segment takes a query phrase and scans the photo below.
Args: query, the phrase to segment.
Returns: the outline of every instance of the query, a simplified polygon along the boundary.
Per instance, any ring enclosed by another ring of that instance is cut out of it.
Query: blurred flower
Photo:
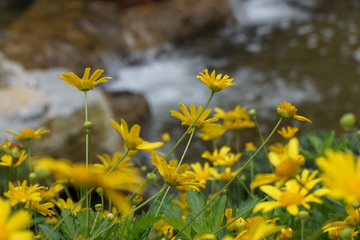
[[[194,172],[196,175],[196,179],[201,183],[206,184],[207,180],[213,180],[213,178],[212,176],[215,170],[211,167],[210,168],[209,163],[205,162],[203,169],[199,162],[198,162],[194,164],[191,164],[191,168],[192,167]]]
[[[222,125],[218,124],[214,124],[212,131],[201,131],[198,135],[203,141],[216,140],[223,136],[227,129],[225,129]]]
[[[186,216],[188,216],[189,215],[188,210],[188,204],[186,198],[187,200],[187,193],[185,192],[181,192],[179,196],[180,200],[176,199],[173,199],[172,202],[176,204],[180,207],[181,212]]]
[[[154,228],[155,232],[151,237],[150,235],[149,240],[153,239],[156,236],[161,237],[159,236],[165,235],[169,233],[168,237],[166,238],[169,240],[173,237],[173,226],[172,226],[163,220],[162,219],[156,223],[153,224],[153,228]],[[163,239],[165,239],[164,237]]]
[[[196,174],[192,172],[181,172],[179,167],[179,172],[176,172],[176,165],[174,164],[175,166],[170,166],[170,164],[167,164],[166,160],[163,158],[158,157],[156,154],[152,154],[151,159],[152,157],[152,164],[157,167],[160,174],[165,182],[181,191],[189,191],[187,190],[192,189],[198,191],[199,191],[199,187],[204,188],[205,188],[205,185],[197,181]]]
[[[217,239],[215,235],[210,233],[206,234],[204,234],[198,237],[194,238],[194,240],[204,240],[213,239]]]
[[[65,84],[72,85],[79,89],[77,90],[84,91],[88,91],[93,89],[93,87],[102,82],[107,82],[107,79],[113,79],[110,77],[105,77],[98,79],[100,76],[104,71],[99,69],[95,71],[89,80],[90,70],[90,68],[86,68],[84,74],[83,78],[81,79],[75,74],[71,72],[69,73],[63,73],[61,77],[59,78],[64,81],[65,81]]]
[[[355,230],[356,227],[359,223],[360,225],[360,214],[359,209],[353,209],[355,208],[351,205],[348,205],[344,207],[349,216],[343,221],[337,221],[326,225],[322,228],[324,231],[325,232],[329,232],[336,230],[340,230],[334,232],[340,232],[342,229],[347,228],[352,228]],[[356,235],[357,234],[353,231],[354,234]]]
[[[111,124],[115,129],[119,131],[124,140],[126,148],[130,150],[142,150],[146,151],[153,152],[153,150],[162,146],[163,144],[162,142],[158,142],[150,143],[146,141],[142,140],[143,139],[139,137],[140,133],[140,126],[137,124],[133,125],[129,133],[127,122],[123,119],[121,119],[121,125],[120,125],[116,122],[114,120],[110,119]]]
[[[245,144],[245,150],[248,152],[253,153],[256,149],[256,148],[253,142],[249,142]]]
[[[255,122],[250,120],[237,119],[234,121],[225,121],[223,124],[224,128],[230,130],[240,130],[244,128],[251,128],[256,126]]]
[[[107,173],[117,162],[123,155],[123,153],[117,152],[116,151],[113,155],[112,160],[108,154],[99,155],[98,153],[97,157],[101,160],[102,164],[94,164],[93,167],[102,169]],[[128,157],[126,157],[118,164],[114,170],[119,171],[132,171],[136,169],[134,168],[130,168],[133,167],[133,163],[130,162],[130,158]]]
[[[41,128],[35,131],[35,130],[28,128],[30,129],[23,129],[20,133],[20,134],[7,130],[5,130],[3,131],[12,134],[16,136],[15,140],[18,140],[23,139],[27,140],[35,138],[37,139],[41,138],[41,135],[50,133],[52,131],[48,130],[42,130],[45,128]]]
[[[219,152],[216,148],[212,154],[208,151],[206,151],[200,156],[203,158],[205,158],[209,160],[214,163],[215,162],[224,158],[228,154],[231,149],[230,147],[223,146],[220,150]]]
[[[295,106],[292,105],[292,104],[285,101],[284,101],[280,103],[281,104],[277,106],[277,111],[279,115],[285,118],[294,118],[300,121],[306,121],[310,123],[312,123],[312,121],[308,119],[307,118],[296,114],[297,110]]]
[[[268,147],[269,150],[278,154],[281,155],[285,153],[285,145],[281,143],[277,142],[278,143],[273,144]]]
[[[215,75],[215,69],[209,76],[207,68],[206,70],[205,68],[204,73],[199,72],[199,74],[202,76],[197,76],[198,80],[199,79],[209,87],[209,89],[215,92],[221,91],[223,89],[233,85],[237,85],[236,83],[232,83],[233,78],[229,79],[229,77],[230,76],[226,75],[222,78],[222,74]]]
[[[17,158],[16,159],[20,158],[23,153],[22,148],[23,150],[23,145],[18,143],[13,143],[13,142],[6,139],[5,138],[5,143],[0,144],[0,147],[5,153],[13,158]]]
[[[54,202],[57,206],[58,207],[62,210],[66,209],[71,210],[72,210],[72,214],[76,216],[76,213],[81,210],[82,206],[82,204],[80,204],[74,209],[73,209],[76,204],[77,203],[74,203],[72,199],[68,198],[66,201],[66,202],[61,198]]]
[[[242,155],[242,152],[235,155],[236,154],[230,153],[224,156],[224,158],[220,159],[219,159],[212,164],[217,165],[219,165],[228,167],[232,167],[238,160]]]
[[[242,107],[239,105],[237,105],[234,110],[231,110],[226,112],[222,109],[217,107],[213,110],[217,113],[213,115],[216,118],[222,119],[225,121],[234,121],[238,119],[249,120],[250,118],[246,107]]]
[[[241,232],[235,239],[236,240],[258,240],[262,239],[267,236],[282,229],[284,227],[282,226],[278,226],[272,223],[270,223],[263,217],[258,216],[252,219],[250,227],[246,227],[248,228],[246,230]]]
[[[325,151],[325,157],[321,157],[315,160],[317,165],[322,171],[321,177],[323,180],[323,185],[328,187],[330,189],[329,196],[335,199],[339,200],[344,199],[348,203],[352,203],[356,201],[360,201],[360,190],[359,186],[360,180],[360,158],[355,159],[352,153],[348,152],[345,153],[340,151],[336,152],[330,148]]]
[[[292,239],[294,234],[293,230],[290,228],[284,228],[280,230],[282,231],[281,232],[279,236],[279,240],[285,240]]]
[[[0,219],[1,239],[6,240],[13,240],[17,239],[26,240],[33,240],[34,234],[29,230],[21,230],[30,225],[31,219],[31,215],[24,210],[20,210],[16,212],[9,217],[11,210],[11,208],[6,200],[0,198],[0,210],[1,208]]]
[[[1,161],[0,164],[1,165],[9,167],[14,166],[12,167],[17,168],[27,157],[27,155],[25,155],[25,151],[22,151],[22,153],[20,157],[18,158],[14,158],[9,155],[5,154],[0,158]]]
[[[21,185],[19,180],[17,183],[19,185],[15,188],[11,182],[7,183],[9,184],[9,191],[4,193],[4,197],[5,195],[10,201],[10,206],[14,206],[20,203],[25,203],[28,201],[32,201],[37,202],[41,201],[41,196],[40,192],[37,191],[39,184],[35,184],[29,187],[27,186],[27,182],[28,181],[24,180]]]
[[[170,139],[170,135],[167,131],[166,133],[162,134],[162,138],[163,142],[168,143],[170,142],[171,138]]]
[[[289,139],[295,136],[296,133],[299,129],[296,127],[287,126],[287,131],[283,126],[280,131],[279,129],[277,132],[286,139]]]
[[[231,172],[231,168],[230,167],[226,167],[225,171],[219,174],[220,173],[215,172],[214,174],[215,178],[216,178],[224,182],[227,182],[231,180],[242,168],[240,168],[234,172]]]
[[[48,208],[53,208],[54,206],[54,204],[49,202],[41,204],[39,202],[33,201],[28,201],[25,206],[25,209],[29,209],[29,205],[31,204],[31,211],[37,212],[43,215],[44,216],[50,216],[55,215],[54,211]]]
[[[200,105],[197,110],[195,106],[192,102],[190,105],[190,114],[184,104],[180,103],[179,105],[180,111],[181,110],[182,114],[179,112],[174,110],[170,110],[172,116],[176,117],[177,118],[182,121],[181,125],[186,125],[190,126],[200,114],[204,108]],[[213,132],[211,131],[216,131],[217,127],[216,123],[215,125],[210,123],[217,121],[219,119],[215,118],[211,118],[206,120],[204,119],[207,118],[211,111],[211,109],[206,109],[199,118],[194,125],[195,128],[200,129],[206,132],[208,131]],[[190,133],[192,132],[192,128],[189,132]]]
[[[319,189],[314,191],[310,194],[308,194],[311,189],[320,181],[314,180],[307,183],[304,187],[297,182],[297,181],[293,179],[286,182],[284,191],[279,190],[278,188],[270,185],[261,186],[260,189],[271,197],[277,201],[272,201],[262,202],[256,205],[252,212],[257,212],[263,209],[263,213],[267,213],[277,207],[286,207],[286,210],[291,214],[295,216],[299,213],[299,206],[303,206],[308,210],[311,208],[309,204],[311,202],[322,204],[324,202],[319,198],[327,193],[327,189]]]
[[[41,189],[39,190],[41,194],[42,201],[48,201],[58,197],[59,196],[58,192],[62,190],[64,188],[62,184],[54,184],[56,185],[50,188],[51,189],[47,188]]]

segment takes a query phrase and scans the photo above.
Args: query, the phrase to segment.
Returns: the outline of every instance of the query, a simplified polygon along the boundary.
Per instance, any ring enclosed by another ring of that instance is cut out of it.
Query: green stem
[[[170,184],[167,188],[165,193],[156,212],[155,217],[157,216],[164,201],[170,188]]]
[[[191,129],[193,130],[192,131],[187,144],[185,149],[179,162],[176,170],[175,172],[176,174],[180,166],[181,165],[185,155],[188,150],[189,147],[195,131],[195,127]]]
[[[239,153],[240,151],[240,130],[236,130],[236,153]]]
[[[258,130],[261,141],[263,143],[264,141],[262,133],[260,129],[260,127],[257,120],[256,115],[254,115],[253,118]],[[269,162],[270,167],[272,171],[273,173],[274,171],[272,164],[270,162],[268,155],[267,149],[268,148],[264,147],[264,151],[266,155]]]
[[[281,123],[283,119],[283,117],[280,117],[280,118],[273,130],[268,137],[257,150],[250,158],[245,164],[242,168],[226,185],[218,192],[216,196],[211,199],[206,206],[190,220],[179,232],[175,237],[175,239],[179,236],[186,227],[193,222],[195,218],[197,218],[200,214],[202,212],[213,202],[217,199],[217,198],[223,191],[223,190],[227,188],[230,184],[246,167],[253,159],[258,153],[265,145],[275,132]]]
[[[250,170],[251,184],[254,180],[254,161],[251,161],[250,166]],[[251,195],[255,194],[254,193],[254,188],[251,188]]]
[[[227,146],[228,147],[230,147],[232,137],[232,133],[230,130],[228,133]]]
[[[89,156],[89,132],[90,130],[86,128],[85,130],[86,132],[86,167],[88,170]],[[89,226],[89,197],[86,193],[85,207],[86,209],[86,228],[90,227]],[[88,120],[87,102],[87,91],[84,91],[85,103],[85,122],[89,121]]]
[[[94,223],[91,229],[90,234],[91,235],[95,227],[97,218],[98,218],[99,212],[97,212],[96,215],[94,222]]]
[[[67,187],[68,186],[64,186],[64,190],[68,198],[70,198],[72,200],[71,194],[70,193]]]
[[[134,156],[133,157],[133,158],[137,165],[141,168],[143,166],[139,160]]]
[[[249,195],[251,198],[253,195],[253,194],[246,185],[240,178],[240,176],[238,176],[238,180]]]
[[[214,152],[217,148],[217,140],[213,139],[212,142],[213,140],[213,150]]]
[[[302,225],[301,228],[301,240],[305,239],[304,238],[304,227],[305,225],[302,221],[301,224]]]

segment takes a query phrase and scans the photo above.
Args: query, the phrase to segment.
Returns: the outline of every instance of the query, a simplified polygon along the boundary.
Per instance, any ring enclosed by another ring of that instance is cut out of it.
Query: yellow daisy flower
[[[294,235],[294,233],[292,229],[290,228],[286,228],[281,229],[281,232],[277,239],[282,240],[292,239]]]
[[[98,153],[97,157],[101,160],[102,164],[93,164],[93,167],[102,169],[103,170],[107,173],[117,162],[123,155],[123,153],[117,152],[116,151],[113,155],[112,160],[108,154],[99,155]],[[127,157],[126,157],[118,164],[114,170],[121,171],[132,171],[136,169],[134,168],[130,168],[133,167],[133,163],[130,162],[131,159]]]
[[[249,120],[250,118],[246,107],[242,107],[239,105],[237,105],[234,110],[231,110],[226,112],[222,109],[217,107],[213,110],[217,113],[213,115],[216,118],[222,119],[225,121],[234,121],[238,119]]]
[[[286,182],[284,191],[279,190],[278,188],[270,185],[261,186],[260,189],[271,197],[277,201],[260,202],[262,203],[257,204],[253,210],[253,212],[257,212],[263,209],[263,213],[266,213],[277,207],[285,207],[287,211],[291,214],[295,216],[300,212],[298,207],[302,205],[308,210],[311,208],[309,204],[311,202],[322,204],[324,202],[319,198],[327,193],[327,189],[319,189],[310,194],[308,194],[311,189],[318,183],[320,179],[311,181],[307,183],[304,187],[297,182],[297,181],[293,179]]]
[[[7,167],[11,167],[12,164],[14,168],[17,168],[27,157],[27,155],[25,155],[25,151],[22,151],[22,153],[20,157],[18,158],[14,158],[9,155],[6,154],[1,157],[0,160],[1,160],[0,165],[7,166]]]
[[[197,76],[198,80],[199,79],[205,84],[209,87],[209,89],[215,92],[221,91],[223,89],[233,85],[237,85],[236,83],[232,83],[233,78],[229,79],[229,76],[227,75],[226,74],[223,78],[221,74],[216,75],[215,73],[215,69],[209,76],[207,68],[206,70],[205,68],[204,73],[199,72],[199,74],[202,76]]]
[[[217,165],[229,167],[232,167],[238,160],[242,155],[242,153],[235,154],[231,153],[229,153],[223,159],[219,159],[212,164]]]
[[[297,161],[299,154],[299,142],[297,138],[292,138],[289,142],[285,147],[285,152],[282,154],[278,154],[274,152],[271,152],[268,154],[270,162],[275,168],[274,173],[266,174],[261,173],[256,175],[254,180],[252,184],[251,183],[251,188],[255,188],[262,185],[271,183],[276,181],[276,186],[278,186],[287,180],[295,177],[299,170],[300,166]]]
[[[215,162],[224,158],[228,154],[231,149],[230,147],[223,146],[220,150],[219,152],[216,148],[212,154],[208,151],[206,151],[200,156],[203,158],[205,158],[209,160],[214,163]]]
[[[233,222],[227,226],[226,229],[229,232],[233,232],[237,231],[239,233],[245,230],[246,228],[246,221],[242,218],[241,217],[236,219],[237,220],[233,221],[234,219],[232,216],[232,209],[230,208],[226,208],[225,211],[224,216],[225,216],[227,220],[226,224]],[[237,209],[236,212],[237,214]]]
[[[3,131],[12,134],[16,136],[15,140],[18,140],[23,139],[27,140],[35,138],[37,139],[41,138],[41,135],[50,133],[52,131],[48,130],[42,130],[45,128],[41,128],[35,131],[36,130],[32,129],[28,128],[29,129],[24,129],[19,133],[21,134],[17,133],[7,130],[5,130]]]
[[[41,204],[38,202],[31,201],[31,211],[37,212],[43,215],[44,216],[50,216],[55,215],[54,211],[48,208],[53,208],[55,206],[54,204],[49,202]],[[25,209],[29,209],[30,202],[28,201],[25,206]]]
[[[150,235],[149,239],[150,240],[157,236],[159,237],[166,234],[170,233],[167,238],[167,240],[170,240],[173,236],[173,226],[172,226],[163,220],[162,219],[156,223],[153,224],[153,228],[154,228],[155,232],[151,237]],[[164,237],[163,239],[165,239]]]
[[[306,121],[310,123],[312,123],[312,121],[308,119],[307,118],[296,114],[297,110],[295,106],[292,105],[292,104],[285,101],[284,101],[280,103],[281,104],[277,106],[277,111],[279,115],[285,118],[294,118],[300,121]]]
[[[25,203],[28,201],[32,201],[37,202],[41,201],[41,196],[40,192],[37,191],[39,184],[35,184],[29,187],[27,187],[27,181],[25,180],[23,181],[21,185],[19,180],[18,183],[17,181],[18,187],[14,187],[12,183],[10,181],[9,184],[9,191],[4,193],[4,197],[5,195],[10,201],[10,206],[14,206],[20,203]]]
[[[224,182],[227,182],[231,180],[241,169],[242,168],[240,168],[234,172],[231,172],[231,168],[229,167],[227,167],[224,172],[220,173],[220,174],[216,172],[214,174],[215,178],[216,178]]]
[[[198,162],[194,164],[191,164],[191,166],[193,170],[196,175],[196,179],[201,183],[206,184],[207,180],[213,180],[213,178],[212,176],[215,170],[211,167],[210,168],[209,163],[205,162],[203,169],[199,162]]]
[[[137,124],[133,125],[129,133],[127,122],[123,119],[121,119],[121,125],[120,125],[112,119],[110,119],[110,122],[113,127],[120,133],[124,140],[126,148],[132,150],[142,150],[146,151],[153,152],[153,150],[162,146],[163,144],[162,142],[158,142],[150,143],[146,141],[139,137],[140,133],[140,126]]]
[[[73,209],[76,204],[77,203],[74,203],[72,199],[68,198],[66,201],[60,198],[55,202],[54,202],[61,210],[66,209],[70,210]],[[72,212],[72,214],[76,216],[76,213],[81,210],[82,206],[82,204],[79,204]]]
[[[86,68],[84,74],[83,78],[81,79],[75,74],[71,72],[69,73],[63,73],[61,77],[59,78],[64,81],[65,81],[65,84],[72,85],[79,89],[77,90],[84,91],[88,91],[93,89],[93,87],[100,83],[104,82],[108,82],[107,79],[113,79],[110,77],[105,77],[98,79],[100,76],[104,71],[99,69],[95,71],[91,77],[89,79],[90,72],[90,68]]]
[[[254,121],[241,119],[237,119],[234,121],[225,121],[223,124],[224,128],[230,130],[240,130],[244,128],[251,128],[256,126],[256,125]]]
[[[282,226],[278,226],[272,223],[270,223],[263,217],[259,217],[252,218],[251,225],[251,226],[244,231],[243,231],[234,239],[237,240],[258,240],[262,239],[267,236],[280,230],[284,227]]]
[[[168,165],[165,159],[163,158],[158,157],[156,154],[152,154],[151,158],[152,160],[152,164],[157,167],[160,174],[165,182],[181,191],[189,191],[187,190],[192,189],[198,191],[199,191],[199,187],[204,188],[206,188],[204,184],[198,182],[196,178],[196,174],[192,172],[176,172],[176,166],[172,166]]]
[[[199,106],[197,110],[195,106],[192,102],[190,105],[190,114],[184,104],[180,103],[179,105],[180,111],[181,109],[182,114],[179,112],[174,110],[170,110],[172,116],[176,117],[177,118],[182,121],[181,125],[186,125],[190,126],[195,120],[199,115],[202,112],[203,108],[202,106]],[[218,120],[217,118],[212,118],[205,120],[208,116],[212,110],[213,109],[206,109],[202,114],[194,125],[195,128],[200,129],[206,132],[207,131],[211,131],[209,132],[215,131],[218,126],[218,125],[210,123],[214,122]],[[192,132],[192,128],[189,132],[190,133]]]
[[[318,167],[322,170],[321,178],[323,179],[323,185],[328,187],[330,189],[329,196],[335,199],[339,200],[344,199],[346,202],[351,204],[356,201],[360,201],[360,190],[359,186],[360,180],[360,158],[355,159],[352,153],[348,152],[345,153],[340,151],[336,152],[331,149],[327,149],[325,152],[326,157],[321,157],[315,160]]]
[[[283,155],[285,152],[285,145],[279,142],[278,142],[274,144],[273,144],[268,147],[269,151],[275,152],[276,153],[280,155]]]
[[[62,190],[63,190],[64,186],[61,184],[54,184],[56,185],[50,188],[51,189],[47,188],[41,189],[39,190],[41,194],[41,199],[42,197],[43,201],[49,201],[55,198],[59,197],[59,196],[58,192]]]
[[[355,228],[360,222],[360,213],[359,209],[353,209],[355,208],[351,205],[348,205],[344,207],[349,216],[343,221],[338,221],[325,225],[322,229],[325,231],[323,232],[328,232],[333,230],[347,228]]]
[[[20,210],[16,212],[9,217],[11,211],[11,207],[10,207],[8,202],[1,198],[0,199],[0,207],[1,211],[0,218],[1,239],[6,240],[16,239],[27,240],[33,240],[34,236],[33,232],[29,230],[22,230],[30,224],[31,220],[31,215],[24,210]]]
[[[199,137],[204,141],[216,140],[223,136],[227,129],[225,129],[222,125],[218,124],[214,124],[213,128],[211,132],[209,131],[202,131],[198,134],[198,138]]]
[[[289,126],[287,127],[287,131],[283,126],[282,129],[277,131],[280,135],[286,139],[289,139],[295,136],[296,132],[299,130],[297,127],[293,127]]]

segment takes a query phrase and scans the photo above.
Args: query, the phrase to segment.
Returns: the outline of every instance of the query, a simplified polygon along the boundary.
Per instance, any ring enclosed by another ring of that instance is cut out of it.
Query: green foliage
[[[251,216],[252,211],[245,212],[255,206],[256,204],[260,202],[261,199],[255,196],[254,196],[245,201],[241,201],[238,208],[238,212],[236,216],[240,216],[241,215],[243,219],[245,219]]]
[[[124,234],[124,239],[131,240],[147,239],[150,234],[150,230],[154,223],[158,222],[163,217],[159,216],[156,216],[156,218],[154,214],[142,214],[142,215],[134,219],[133,225],[129,230],[127,234]]]

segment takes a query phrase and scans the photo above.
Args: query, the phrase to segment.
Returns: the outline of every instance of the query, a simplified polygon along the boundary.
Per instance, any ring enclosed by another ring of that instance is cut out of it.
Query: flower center
[[[303,196],[302,195],[298,193],[284,192],[280,197],[279,201],[282,205],[283,206],[287,206],[295,204],[296,205],[300,205],[303,200]]]
[[[20,134],[22,137],[22,138],[27,139],[29,139],[34,138],[35,134],[35,131],[32,129],[23,129]]]
[[[275,173],[279,176],[283,178],[289,178],[296,174],[297,170],[297,165],[295,161],[289,158],[290,159],[288,159],[284,161],[275,168]]]

